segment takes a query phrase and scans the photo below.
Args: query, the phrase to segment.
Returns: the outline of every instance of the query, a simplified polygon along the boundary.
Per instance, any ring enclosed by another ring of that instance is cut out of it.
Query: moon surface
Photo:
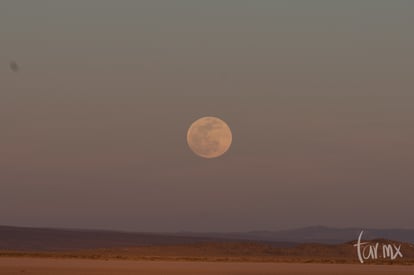
[[[192,123],[187,133],[187,141],[188,145],[193,152],[197,155],[204,158],[215,158],[220,156],[227,152],[231,145],[232,141],[232,133],[228,125],[222,120],[216,117],[207,116],[199,119]]]

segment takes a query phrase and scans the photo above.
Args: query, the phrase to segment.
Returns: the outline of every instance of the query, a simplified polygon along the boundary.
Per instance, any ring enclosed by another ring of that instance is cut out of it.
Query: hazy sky
[[[102,0],[78,1],[31,1],[1,0],[0,9],[0,224],[38,226],[117,229],[147,231],[226,231],[267,230],[314,225],[358,227],[414,227],[412,216],[414,185],[414,1],[402,0],[328,1],[106,1]],[[233,144],[228,153],[217,159],[202,159],[191,153],[186,143],[186,131],[194,120],[210,114],[226,120],[233,132]],[[20,70],[15,72],[9,68],[12,60],[18,63]]]

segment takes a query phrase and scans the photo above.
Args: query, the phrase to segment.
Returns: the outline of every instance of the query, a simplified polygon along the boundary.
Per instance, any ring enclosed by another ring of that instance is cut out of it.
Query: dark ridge
[[[169,245],[182,245],[209,242],[254,242],[258,244],[269,245],[275,248],[291,248],[306,244],[332,245],[351,244],[355,242],[361,230],[357,229],[339,229],[324,227],[312,227],[292,230],[274,231],[261,231],[226,233],[146,233],[97,230],[67,229],[39,228],[31,228],[7,226],[0,226],[0,250],[33,251],[56,251],[109,248]],[[364,230],[363,240],[378,240],[382,242],[389,240],[395,240],[392,242],[414,243],[414,230],[403,230],[399,229],[381,230]]]
[[[38,251],[57,251],[68,250],[91,249],[101,248],[124,247],[128,247],[152,245],[162,245],[189,244],[211,240],[207,237],[189,237],[150,233],[137,233],[95,230],[58,229],[44,228],[29,228],[5,226],[0,226],[0,250]]]

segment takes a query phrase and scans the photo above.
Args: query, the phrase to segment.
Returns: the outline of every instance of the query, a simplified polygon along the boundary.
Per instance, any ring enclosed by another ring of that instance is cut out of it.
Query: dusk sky
[[[112,1],[106,0],[74,1],[29,1],[1,0],[0,9],[0,224],[49,227],[94,228],[145,231],[228,231],[271,230],[316,225],[365,228],[414,228],[412,213],[414,195],[414,1],[395,0],[337,1]],[[192,122],[203,116],[216,116],[226,121],[232,131],[233,141],[231,148],[223,156],[213,159],[199,158],[188,147],[185,134]],[[11,70],[12,61],[18,63],[18,70]]]

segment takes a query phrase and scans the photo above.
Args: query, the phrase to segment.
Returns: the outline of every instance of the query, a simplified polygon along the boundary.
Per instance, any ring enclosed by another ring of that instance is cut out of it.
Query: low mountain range
[[[363,235],[363,239],[367,240],[382,239],[386,239],[409,243],[414,243],[414,229],[372,229],[350,228],[337,228],[321,226],[311,226],[313,227],[308,227],[296,229],[275,231],[252,231],[248,232],[216,233],[210,232],[204,233],[184,232],[177,234],[181,236],[204,237],[214,238],[231,239],[256,241],[275,242],[298,243],[339,244],[356,240],[361,232],[364,231]]]
[[[165,245],[182,245],[199,243],[204,242],[226,242],[249,241],[261,243],[270,244],[275,247],[292,247],[302,244],[316,243],[321,244],[341,244],[353,241],[357,239],[362,229],[352,228],[343,229],[318,226],[298,229],[278,231],[260,231],[225,233],[201,233],[191,232],[169,233],[149,233],[94,230],[64,229],[19,227],[7,226],[0,226],[0,250],[33,251],[55,251],[89,249]],[[414,230],[402,229],[368,229],[364,231],[363,240],[384,239],[414,244]]]

